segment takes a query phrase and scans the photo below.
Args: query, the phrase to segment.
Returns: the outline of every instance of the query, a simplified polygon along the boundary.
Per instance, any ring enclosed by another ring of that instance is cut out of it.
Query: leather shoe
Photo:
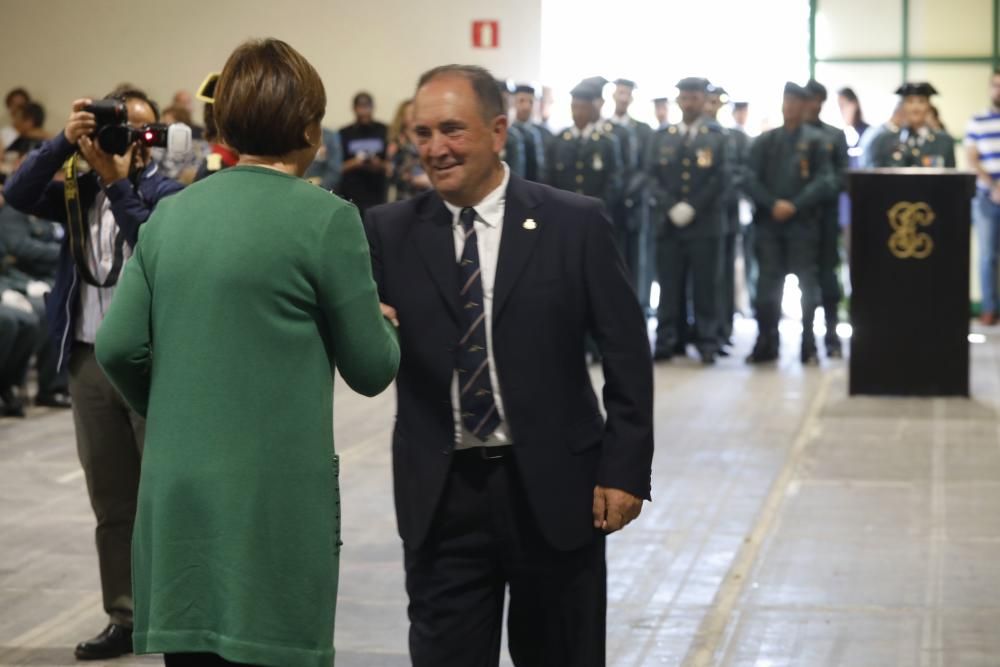
[[[62,392],[55,392],[51,394],[38,394],[34,402],[36,406],[49,407],[53,408],[68,409],[72,407],[70,396]]]
[[[75,654],[76,660],[103,660],[115,658],[132,653],[133,649],[132,640],[132,629],[119,624],[111,623],[100,634],[93,638],[84,641],[76,645]]]
[[[764,345],[757,345],[746,359],[746,362],[750,364],[758,364],[769,363],[777,361],[779,357],[778,348]]]
[[[672,351],[668,349],[669,350],[655,350],[653,357],[654,361],[667,361],[671,360],[674,355]]]
[[[11,388],[0,391],[0,401],[4,404],[0,408],[0,416],[24,418],[26,415],[24,409],[23,402],[19,399]]]
[[[843,358],[843,350],[839,338],[827,338],[825,341],[826,354],[829,359],[839,359]]]

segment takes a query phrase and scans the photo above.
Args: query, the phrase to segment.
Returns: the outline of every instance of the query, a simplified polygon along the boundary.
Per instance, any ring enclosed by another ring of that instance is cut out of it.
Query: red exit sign
[[[472,37],[473,47],[478,48],[499,48],[499,21],[495,20],[477,20],[472,22]]]

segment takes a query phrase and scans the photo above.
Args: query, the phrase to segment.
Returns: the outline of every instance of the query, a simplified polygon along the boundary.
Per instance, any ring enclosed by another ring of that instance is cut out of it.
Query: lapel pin
[[[524,221],[522,227],[526,230],[533,230],[537,229],[537,224],[534,219],[529,218]]]

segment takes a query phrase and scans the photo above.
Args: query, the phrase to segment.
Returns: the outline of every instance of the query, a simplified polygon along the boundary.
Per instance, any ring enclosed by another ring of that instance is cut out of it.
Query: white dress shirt
[[[91,273],[98,281],[103,282],[110,272],[113,264],[115,243],[119,229],[111,209],[111,204],[102,188],[88,212],[89,237],[86,249],[88,262]],[[96,339],[96,335],[114,295],[115,287],[98,288],[78,278],[80,282],[79,301],[80,310],[75,333],[75,340],[92,345]],[[123,265],[132,256],[132,249],[127,242],[123,245]]]
[[[596,123],[590,123],[583,128],[582,130],[575,125],[571,126],[570,131],[573,137],[573,138],[580,139],[589,140],[597,127]]]
[[[510,168],[503,162],[504,176],[501,184],[480,202],[472,207],[477,212],[474,224],[481,274],[481,280],[484,298],[485,328],[490,378],[494,400],[501,423],[484,442],[467,430],[462,422],[459,394],[459,382],[457,369],[453,376],[452,389],[452,401],[454,416],[456,449],[465,449],[473,447],[506,445],[510,443],[502,402],[502,397],[493,353],[492,332],[492,313],[494,289],[503,224],[506,192],[510,176]],[[459,218],[462,208],[445,202],[453,217],[453,223],[456,263],[460,261],[464,250],[465,234]]]

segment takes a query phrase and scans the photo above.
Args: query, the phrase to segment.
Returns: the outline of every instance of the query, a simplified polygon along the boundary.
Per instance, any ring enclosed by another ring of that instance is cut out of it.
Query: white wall
[[[375,95],[377,117],[389,123],[397,103],[411,94],[419,74],[433,66],[455,62],[488,66],[497,76],[533,80],[539,79],[541,31],[541,0],[301,0],[290,2],[266,0],[190,0],[114,2],[110,0],[42,0],[0,3],[0,22],[4,32],[0,44],[0,92],[22,84],[48,109],[47,127],[54,132],[62,126],[73,98],[103,95],[124,80],[138,85],[165,106],[177,89],[195,90],[208,72],[220,69],[233,48],[246,38],[272,36],[286,40],[310,60],[324,79],[328,101],[326,124],[333,128],[351,121],[350,98],[363,88]],[[500,20],[500,49],[472,49],[471,22],[480,19]]]

